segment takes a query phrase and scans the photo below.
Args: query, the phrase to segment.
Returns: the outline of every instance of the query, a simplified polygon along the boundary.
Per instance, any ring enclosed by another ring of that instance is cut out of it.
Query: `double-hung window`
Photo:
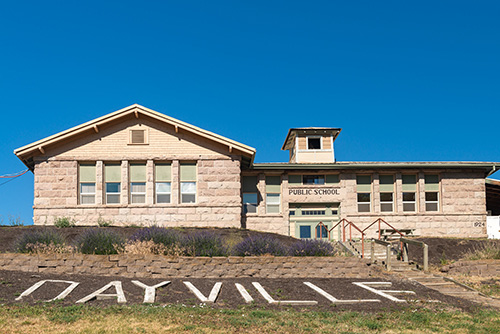
[[[402,194],[403,212],[415,212],[417,207],[416,204],[417,180],[416,175],[402,175]]]
[[[324,185],[325,183],[325,179],[324,175],[303,175],[303,184],[306,185]]]
[[[371,193],[372,189],[371,184],[371,175],[356,175],[357,191],[357,198],[358,212],[371,212]]]
[[[281,189],[281,176],[266,176],[266,213],[280,213],[281,199],[280,201]]]
[[[156,203],[171,203],[171,164],[163,163],[155,164],[155,195]]]
[[[142,204],[146,203],[146,164],[130,164],[130,204]]]
[[[258,176],[242,176],[242,194],[243,210],[244,214],[251,213],[257,213],[258,199],[258,190],[257,186],[258,182]]]
[[[196,163],[180,163],[180,185],[181,203],[196,203],[196,184],[197,176]]]
[[[96,168],[95,164],[79,164],[79,204],[95,204],[96,186]]]
[[[393,212],[394,204],[394,179],[393,175],[380,175],[379,178],[380,202],[380,212]]]
[[[105,200],[106,204],[120,204],[121,184],[121,164],[106,164],[104,174],[105,172]]]
[[[439,175],[433,175],[427,174],[429,175],[425,175],[425,210],[431,212],[439,211]]]

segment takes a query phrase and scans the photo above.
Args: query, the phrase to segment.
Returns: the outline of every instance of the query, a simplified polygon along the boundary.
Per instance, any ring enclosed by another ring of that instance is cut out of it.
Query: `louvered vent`
[[[131,130],[131,144],[145,144],[145,130]]]

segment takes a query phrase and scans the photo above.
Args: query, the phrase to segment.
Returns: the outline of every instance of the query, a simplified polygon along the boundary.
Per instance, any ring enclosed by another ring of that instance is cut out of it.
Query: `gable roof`
[[[45,148],[50,145],[65,141],[74,136],[93,129],[97,132],[100,125],[107,123],[132,114],[137,118],[144,115],[174,127],[176,131],[183,130],[223,145],[227,146],[230,153],[236,150],[249,160],[249,164],[252,165],[256,150],[251,147],[195,126],[171,117],[137,104],[135,104],[74,127],[37,141],[14,150],[14,154],[26,164],[32,170],[32,166],[26,161],[30,158],[38,151],[44,154]]]

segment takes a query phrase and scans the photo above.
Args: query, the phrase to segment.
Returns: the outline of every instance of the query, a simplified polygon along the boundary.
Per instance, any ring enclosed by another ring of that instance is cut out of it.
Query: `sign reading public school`
[[[303,196],[304,195],[325,196],[339,196],[340,194],[340,187],[331,187],[325,188],[321,187],[323,188],[290,188],[289,191],[289,195]]]

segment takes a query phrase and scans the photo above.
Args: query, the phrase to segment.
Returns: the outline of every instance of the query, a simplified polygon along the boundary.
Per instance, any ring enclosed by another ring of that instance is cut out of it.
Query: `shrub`
[[[332,243],[328,241],[309,239],[304,239],[299,241],[298,241],[291,246],[289,250],[289,255],[294,256],[333,256],[337,254]]]
[[[287,254],[287,248],[278,239],[271,236],[265,236],[259,237],[251,236],[246,238],[235,246],[233,249],[233,254],[239,256],[253,256],[266,255],[283,256]]]
[[[125,243],[125,239],[119,234],[115,232],[109,230],[97,229],[89,229],[82,234],[78,239],[76,244],[78,251],[84,254],[98,254],[102,255],[113,254],[118,254],[119,251],[122,251]]]
[[[143,228],[130,237],[131,241],[153,241],[154,243],[161,244],[166,246],[179,245],[181,242],[182,237],[180,233],[172,229],[165,228],[163,227],[153,226],[151,227]]]
[[[220,235],[214,232],[210,231],[201,231],[189,235],[183,238],[181,246],[185,249],[186,255],[191,256],[206,256],[210,257],[217,256],[225,256],[229,255],[228,248],[223,241]]]
[[[70,219],[69,217],[57,217],[54,222],[54,226],[58,228],[65,228],[74,227],[75,225],[76,224],[74,219]]]
[[[112,225],[112,221],[111,220],[107,220],[103,219],[100,215],[97,221],[97,225],[100,227],[108,227]]]
[[[159,243],[155,243],[154,241],[150,240],[141,241],[137,240],[138,241],[130,241],[124,245],[123,249],[118,251],[121,254],[138,254],[142,255],[151,254],[155,254],[173,256],[180,256],[185,254],[185,250],[179,246],[174,244],[167,246],[163,244]]]
[[[29,253],[38,254],[61,254],[74,253],[75,251],[75,247],[69,245],[61,244],[57,244],[51,243],[47,245],[42,243],[36,242],[38,243],[32,244],[30,243],[26,244],[26,248],[27,248]]]
[[[34,252],[34,246],[37,245],[47,245],[45,246],[53,245],[53,247],[65,246],[65,240],[63,236],[57,231],[53,230],[44,230],[40,231],[29,231],[20,236],[16,241],[14,247],[16,252],[23,253],[29,253]]]

